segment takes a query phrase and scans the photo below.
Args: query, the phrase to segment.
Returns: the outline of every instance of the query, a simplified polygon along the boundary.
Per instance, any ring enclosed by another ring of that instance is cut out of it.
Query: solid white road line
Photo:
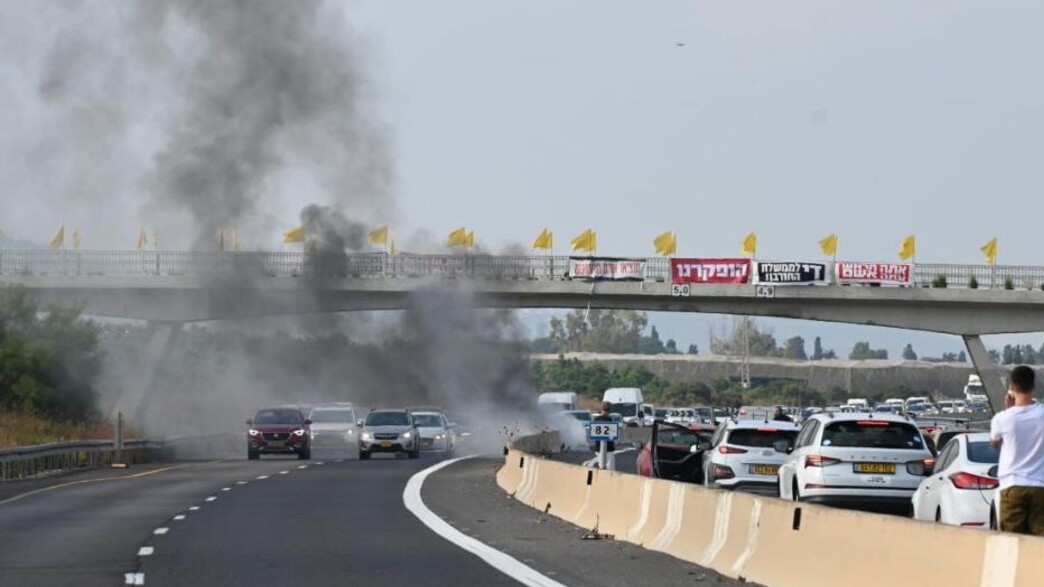
[[[135,585],[140,586],[145,585],[145,578],[143,573],[125,573],[125,585]]]
[[[154,530],[154,534],[159,535],[163,535],[169,532],[169,528],[165,527],[161,527]]]
[[[154,554],[154,547],[150,546],[144,546],[139,549],[138,556],[149,556]]]
[[[431,511],[424,503],[421,496],[421,490],[427,477],[433,473],[457,462],[472,457],[466,456],[441,462],[419,472],[410,478],[403,493],[403,500],[405,507],[430,529],[443,538],[478,557],[499,571],[529,587],[564,587],[566,586],[542,574],[512,557],[458,531]]]

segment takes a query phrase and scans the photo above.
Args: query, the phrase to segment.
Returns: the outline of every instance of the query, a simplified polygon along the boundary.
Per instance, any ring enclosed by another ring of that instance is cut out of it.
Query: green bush
[[[939,275],[932,281],[932,287],[939,288],[945,288],[948,286],[947,277],[944,275]]]
[[[971,289],[978,289],[979,285],[979,283],[976,278],[972,276],[969,281],[968,286]]]
[[[1014,281],[1009,277],[1010,278],[1005,278],[1004,285],[1004,289],[1007,290],[1014,290]]]

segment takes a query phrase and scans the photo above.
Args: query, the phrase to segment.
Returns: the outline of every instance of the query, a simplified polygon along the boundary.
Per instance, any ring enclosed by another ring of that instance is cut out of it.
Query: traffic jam
[[[913,517],[917,519],[973,528],[997,529],[999,500],[997,469],[1000,450],[989,445],[988,421],[974,422],[960,414],[913,417],[900,408],[798,410],[784,407],[750,407],[723,411],[698,408],[660,410],[644,406],[653,417],[627,422],[612,416],[604,423],[576,416],[576,410],[570,411],[574,420],[585,427],[589,448],[597,453],[601,446],[615,444],[617,454],[637,452],[633,472],[643,476],[699,484],[706,487],[747,492],[794,501]],[[618,470],[632,472],[620,456]],[[625,435],[646,441],[620,442]],[[597,458],[586,463],[590,466],[603,466]]]

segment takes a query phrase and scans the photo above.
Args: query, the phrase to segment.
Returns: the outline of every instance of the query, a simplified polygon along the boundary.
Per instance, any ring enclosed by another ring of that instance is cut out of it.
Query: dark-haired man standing
[[[1000,498],[999,527],[1003,531],[1044,536],[1044,406],[1034,403],[1035,373],[1031,368],[1019,365],[1012,370],[1005,402],[1005,410],[996,414],[992,420],[990,434],[992,446],[1001,448],[998,469]]]

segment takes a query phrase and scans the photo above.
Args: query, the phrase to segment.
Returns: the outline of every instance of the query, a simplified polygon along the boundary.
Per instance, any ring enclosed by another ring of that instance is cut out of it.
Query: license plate
[[[387,448],[391,447],[392,443],[389,441],[382,441],[379,445],[383,448]]]
[[[760,475],[777,475],[779,467],[778,465],[750,465],[750,473]]]
[[[285,441],[271,441],[267,444],[273,448],[281,448],[285,447]]]
[[[895,474],[896,470],[896,465],[893,463],[854,463],[854,472],[866,474]]]

